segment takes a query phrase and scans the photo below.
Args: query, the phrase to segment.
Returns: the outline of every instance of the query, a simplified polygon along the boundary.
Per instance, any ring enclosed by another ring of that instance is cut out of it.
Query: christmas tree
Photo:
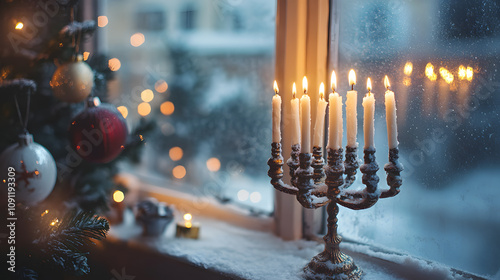
[[[0,132],[0,159],[2,220],[7,222],[7,238],[0,241],[7,254],[2,253],[2,275],[6,275],[7,279],[58,279],[68,275],[82,275],[88,273],[90,269],[87,263],[88,246],[95,240],[104,239],[109,228],[108,221],[99,216],[107,211],[112,192],[119,187],[112,180],[118,171],[116,162],[125,159],[136,163],[139,159],[138,152],[144,142],[144,134],[153,129],[152,123],[143,122],[129,133],[124,119],[114,106],[105,103],[109,101],[106,95],[107,81],[114,78],[106,57],[82,48],[85,42],[91,39],[96,27],[95,21],[78,21],[82,14],[79,4],[75,0],[25,1],[1,0],[0,5]]]

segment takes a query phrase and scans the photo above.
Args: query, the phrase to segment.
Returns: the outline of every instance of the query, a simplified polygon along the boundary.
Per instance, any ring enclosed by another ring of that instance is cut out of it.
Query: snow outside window
[[[366,92],[366,77],[371,77],[376,100],[375,143],[380,167],[387,162],[388,152],[384,105],[384,76],[388,75],[397,99],[397,111],[401,157],[405,168],[401,193],[394,198],[382,200],[369,210],[356,211],[341,208],[339,218],[339,231],[345,237],[409,253],[415,256],[440,262],[456,268],[484,275],[495,275],[500,267],[500,242],[498,238],[500,231],[500,156],[500,77],[498,73],[500,48],[500,5],[494,0],[469,1],[463,0],[423,1],[337,0],[339,11],[339,59],[336,71],[340,81],[338,90],[342,95],[348,90],[347,73],[352,67],[357,72],[358,105]],[[385,185],[385,173],[382,168],[378,174]],[[358,107],[358,118],[362,122],[362,107]],[[360,128],[358,141],[362,142],[362,132]]]
[[[201,197],[213,198],[223,203],[229,203],[261,213],[268,214],[273,211],[273,189],[267,176],[267,168],[271,139],[271,98],[273,94],[275,27],[276,4],[268,0],[250,1],[205,1],[162,0],[150,1],[125,0],[121,1],[108,1],[104,10],[110,22],[99,31],[105,33],[103,46],[122,63],[116,74],[118,79],[109,87],[116,106],[126,106],[128,113],[127,120],[131,126],[142,120],[154,120],[158,128],[154,135],[145,138],[146,146],[141,166],[123,167],[155,184]],[[144,17],[142,11],[147,11],[163,22],[156,22]]]

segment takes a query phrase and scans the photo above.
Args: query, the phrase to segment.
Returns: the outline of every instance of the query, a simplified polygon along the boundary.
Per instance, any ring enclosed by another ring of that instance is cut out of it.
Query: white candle
[[[310,129],[311,123],[310,102],[310,98],[307,93],[307,79],[305,76],[303,79],[303,87],[304,93],[300,100],[301,128],[300,126],[301,132],[301,153],[311,153],[310,140]]]
[[[336,150],[339,149],[340,146],[338,142],[338,112],[337,114],[338,108],[338,103],[339,95],[335,92],[336,84],[336,78],[334,70],[331,77],[331,83],[332,93],[329,94],[329,125],[328,144],[328,148]]]
[[[337,118],[338,126],[338,142],[339,148],[342,147],[343,129],[343,118],[342,114],[343,110],[342,96],[339,96],[338,98],[337,107],[338,105],[337,114],[338,114]]]
[[[276,81],[274,81],[274,87],[275,95],[273,96],[272,103],[272,120],[273,124],[272,131],[272,141],[275,143],[280,143],[281,141],[281,133],[280,129],[281,119],[281,105],[282,101],[280,96],[278,95],[279,91],[278,86]]]
[[[385,94],[386,121],[387,126],[388,140],[389,149],[398,148],[397,133],[397,126],[395,97],[394,92],[389,89],[390,85],[389,80],[385,75],[384,84],[387,90]]]
[[[291,121],[292,119],[291,128],[291,145],[301,144],[300,143],[300,128],[299,107],[299,100],[296,96],[296,85],[297,84],[293,83],[292,96],[293,94],[291,101]]]
[[[355,73],[352,68],[349,73],[349,83],[351,86],[351,91],[347,91],[346,110],[347,134],[347,146],[352,147],[357,147],[356,136],[357,138],[357,91],[353,91],[353,87],[356,83],[356,78]]]
[[[319,94],[319,98],[316,115],[313,138],[313,146],[315,147],[319,147],[323,148],[324,128],[324,123],[325,117],[326,107],[328,103],[325,101],[324,96],[325,89],[324,88],[324,83],[320,84]]]
[[[371,92],[371,81],[368,77],[367,83],[368,93],[363,99],[363,103],[362,103],[364,110],[364,127],[363,125],[364,133],[364,149],[374,148],[374,119],[375,101],[374,96]]]

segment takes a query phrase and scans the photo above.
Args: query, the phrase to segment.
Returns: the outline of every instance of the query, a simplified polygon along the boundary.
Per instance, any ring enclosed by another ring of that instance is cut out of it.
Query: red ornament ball
[[[105,104],[101,105],[98,97],[89,98],[86,104],[86,108],[72,120],[69,130],[71,144],[73,148],[79,156],[87,161],[97,163],[106,163],[111,161],[117,157],[124,148],[127,138],[128,132],[125,120],[120,112],[112,106]]]

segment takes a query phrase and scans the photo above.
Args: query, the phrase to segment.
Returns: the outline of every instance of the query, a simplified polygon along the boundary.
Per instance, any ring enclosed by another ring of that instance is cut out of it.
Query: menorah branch
[[[298,193],[298,189],[296,187],[286,184],[282,181],[283,175],[283,160],[281,147],[281,143],[272,142],[272,147],[272,153],[271,151],[272,157],[268,161],[269,169],[268,174],[271,179],[271,183],[275,189],[285,193],[296,195]]]
[[[398,148],[394,148],[389,150],[389,162],[383,167],[387,173],[387,183],[390,187],[390,189],[382,192],[379,198],[385,198],[392,197],[398,194],[400,191],[399,187],[402,185],[402,178],[400,174],[404,169],[402,165],[399,161],[399,152]]]

